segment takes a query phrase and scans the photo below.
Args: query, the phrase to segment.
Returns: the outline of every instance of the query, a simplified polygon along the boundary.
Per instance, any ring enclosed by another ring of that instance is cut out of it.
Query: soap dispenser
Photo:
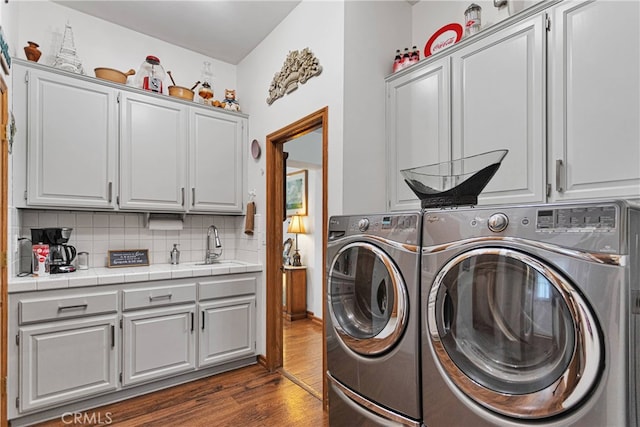
[[[173,243],[173,248],[170,252],[170,260],[171,264],[179,264],[180,255],[180,251],[177,248],[178,244]]]

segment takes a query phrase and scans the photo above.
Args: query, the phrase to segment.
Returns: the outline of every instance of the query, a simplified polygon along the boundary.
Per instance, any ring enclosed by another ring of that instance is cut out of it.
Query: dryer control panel
[[[616,229],[616,208],[613,204],[604,206],[574,207],[569,208],[541,209],[537,211],[537,217],[536,226],[538,230],[583,231],[600,231],[607,232]]]
[[[572,249],[611,254],[620,254],[626,249],[626,205],[622,202],[592,202],[534,205],[480,207],[464,209],[432,211],[425,212],[423,230],[422,246],[429,248],[452,242],[461,242],[491,244],[517,241],[526,244],[527,241],[536,241]]]

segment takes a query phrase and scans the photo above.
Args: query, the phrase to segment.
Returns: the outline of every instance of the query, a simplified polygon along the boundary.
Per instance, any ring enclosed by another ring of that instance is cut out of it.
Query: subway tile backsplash
[[[148,249],[151,264],[160,264],[169,263],[169,253],[175,242],[179,245],[181,263],[202,261],[205,257],[206,240],[208,227],[213,224],[218,228],[223,251],[220,259],[233,259],[251,262],[259,262],[259,244],[262,222],[257,214],[255,221],[256,228],[253,237],[244,233],[245,216],[191,215],[185,216],[182,230],[150,230],[145,227],[145,214],[140,213],[64,211],[20,209],[12,209],[11,234],[13,261],[11,265],[14,275],[30,270],[31,255],[30,240],[19,240],[19,238],[31,238],[31,228],[57,227],[72,227],[73,231],[69,242],[78,252],[83,251],[89,252],[89,263],[92,268],[106,266],[108,250],[122,249]]]

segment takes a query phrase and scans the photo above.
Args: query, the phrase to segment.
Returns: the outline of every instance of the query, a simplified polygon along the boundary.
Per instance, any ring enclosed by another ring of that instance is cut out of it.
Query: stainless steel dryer
[[[364,425],[368,426],[421,425],[421,406],[419,364],[420,309],[419,304],[420,244],[422,213],[412,213],[330,217],[327,256],[327,315],[326,323],[328,376],[329,380],[329,417],[331,427]]]
[[[638,370],[637,343],[640,338],[639,257],[640,212],[622,202],[604,201],[588,203],[466,209],[425,213],[423,232],[422,291],[422,362],[423,418],[426,426],[638,426]]]

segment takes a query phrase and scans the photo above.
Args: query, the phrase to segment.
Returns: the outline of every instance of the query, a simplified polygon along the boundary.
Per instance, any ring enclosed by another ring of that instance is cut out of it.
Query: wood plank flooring
[[[283,365],[284,371],[303,383],[302,386],[307,386],[314,395],[321,399],[322,393],[323,372],[322,371],[322,326],[308,318],[295,321],[283,321],[284,346],[283,347]]]
[[[292,427],[328,427],[328,414],[322,410],[322,401],[315,394],[298,385],[279,372],[270,373],[262,365],[253,365],[113,404],[87,411],[85,421],[74,425],[108,425],[128,427],[197,427],[201,426]],[[321,327],[309,321],[299,320],[286,325],[284,331],[290,338],[285,338],[285,349],[288,360],[284,362],[288,372],[321,396],[322,370],[322,341]],[[38,427],[69,426],[70,417],[38,424]],[[95,423],[85,422],[93,417]],[[306,369],[306,363],[314,366]]]

